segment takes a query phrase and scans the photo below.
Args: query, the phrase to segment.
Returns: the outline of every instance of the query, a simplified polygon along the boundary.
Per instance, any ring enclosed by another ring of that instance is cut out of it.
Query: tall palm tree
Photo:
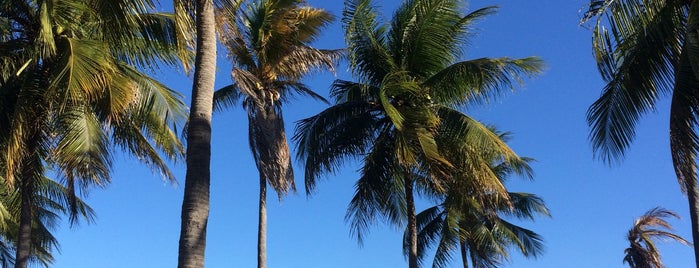
[[[231,74],[235,83],[215,92],[214,103],[215,107],[220,109],[241,102],[248,116],[250,149],[259,172],[259,185],[258,268],[266,267],[266,193],[268,184],[276,191],[280,199],[290,191],[295,191],[294,177],[282,113],[282,105],[290,100],[290,96],[295,93],[309,96],[316,99],[325,100],[300,81],[309,71],[326,70],[334,71],[333,66],[341,54],[341,50],[323,50],[314,48],[310,45],[321,33],[321,29],[333,21],[333,16],[325,10],[307,6],[304,0],[260,0],[249,4],[246,9],[239,9],[235,12],[226,12],[221,27],[221,39],[228,51],[234,66]]]
[[[445,267],[451,259],[454,251],[460,252],[463,267],[469,267],[469,258],[473,267],[496,267],[509,258],[509,248],[516,247],[525,257],[535,257],[541,254],[543,247],[542,238],[533,231],[523,228],[506,220],[501,216],[512,216],[517,218],[533,220],[537,214],[547,216],[551,214],[540,197],[527,193],[507,192],[508,200],[499,199],[489,193],[479,192],[473,183],[478,178],[471,178],[469,174],[456,174],[464,178],[452,182],[446,194],[440,197],[442,201],[439,205],[431,207],[417,215],[418,229],[418,252],[420,261],[424,260],[426,249],[436,243],[436,251],[432,267]],[[507,176],[513,174],[524,175],[531,178],[532,171],[528,164],[531,159],[522,157],[520,161],[514,161],[510,163],[494,163],[493,170],[503,184]],[[506,135],[500,138],[507,139]]]
[[[3,59],[0,63],[1,119],[0,147],[2,151],[6,186],[19,192],[20,208],[16,247],[16,267],[26,267],[32,252],[32,227],[41,198],[39,184],[46,172],[51,171],[64,182],[72,216],[78,210],[76,190],[87,191],[92,185],[102,186],[109,182],[110,154],[114,147],[125,150],[158,170],[169,179],[175,179],[158,152],[172,158],[182,155],[182,147],[172,127],[184,118],[185,107],[179,95],[140,71],[136,67],[152,68],[157,61],[175,65],[179,61],[183,48],[178,47],[174,38],[172,17],[166,14],[148,13],[155,8],[151,1],[141,0],[108,1],[104,0],[74,1],[4,1],[0,2],[0,14],[9,29],[3,32],[0,45]]]
[[[393,224],[403,225],[407,219],[409,254],[409,267],[418,267],[417,231],[414,195],[416,181],[420,181],[428,191],[445,192],[445,186],[451,179],[450,173],[457,164],[484,179],[481,190],[487,189],[507,199],[506,192],[486,163],[472,152],[484,147],[496,151],[507,161],[518,158],[498,136],[476,120],[455,109],[469,103],[486,102],[528,76],[540,72],[541,62],[537,59],[484,58],[465,61],[459,61],[473,21],[494,12],[494,7],[483,8],[466,15],[460,14],[461,0],[427,0],[405,1],[396,11],[391,22],[383,24],[378,20],[379,15],[371,0],[352,0],[346,2],[343,21],[349,53],[350,68],[359,81],[335,81],[331,94],[335,97],[336,104],[313,117],[300,121],[294,138],[299,146],[298,155],[305,163],[305,179],[307,192],[313,191],[320,174],[336,171],[345,159],[357,157],[362,163],[361,174],[356,186],[356,193],[348,208],[347,217],[360,243],[370,224],[380,215]]]
[[[206,242],[206,235],[209,211],[210,175],[211,141],[211,121],[216,63],[216,35],[215,8],[213,0],[175,0],[175,12],[182,32],[187,33],[187,26],[195,25],[196,31],[195,59],[192,92],[192,99],[188,123],[187,136],[186,163],[187,167],[181,218],[181,229],[179,241],[178,262],[178,268],[204,268],[204,261]],[[181,39],[188,40],[188,35],[182,34]]]
[[[592,0],[582,22],[593,21],[593,48],[600,73],[607,83],[599,99],[589,108],[587,118],[591,128],[590,138],[598,156],[608,163],[621,159],[635,137],[635,126],[643,114],[654,109],[658,99],[670,93],[672,97],[670,112],[670,147],[675,171],[682,192],[687,194],[692,225],[692,237],[695,242],[699,241],[699,187],[697,183],[697,166],[696,157],[699,146],[697,128],[699,121],[699,78],[699,58],[695,56],[699,52],[697,31],[699,27],[699,1],[619,0]],[[699,243],[694,244],[696,266],[699,267]]]
[[[660,254],[655,244],[655,240],[674,240],[683,244],[689,245],[688,241],[672,232],[672,227],[664,218],[672,217],[679,218],[677,214],[671,211],[657,207],[648,211],[642,216],[634,221],[633,227],[629,230],[627,238],[630,244],[629,248],[624,250],[625,255],[623,261],[624,263],[628,263],[631,268],[664,268]]]

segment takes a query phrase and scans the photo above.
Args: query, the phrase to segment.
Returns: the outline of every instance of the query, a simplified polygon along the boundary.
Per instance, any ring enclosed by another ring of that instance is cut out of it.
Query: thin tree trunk
[[[28,146],[26,147],[27,156],[23,158],[21,169],[20,188],[19,187],[21,201],[20,206],[20,218],[15,257],[15,268],[27,268],[32,249],[32,223],[34,219],[34,209],[35,179],[37,175],[43,175],[43,167],[41,161],[41,157],[38,151],[39,138],[37,133],[35,132],[30,134],[26,141]]]
[[[468,260],[468,252],[465,241],[460,241],[460,246],[461,256],[462,260],[463,268],[467,268],[469,267]]]
[[[20,188],[21,202],[20,217],[18,238],[16,247],[16,257],[15,268],[27,268],[29,258],[31,254],[32,228],[32,221],[34,212],[33,201],[34,187],[32,180],[34,180],[32,171],[26,169],[31,169],[30,163],[24,163]]]
[[[699,268],[699,204],[699,188],[696,179],[688,179],[687,182],[687,193],[689,204],[689,208],[692,230],[692,235],[694,247],[695,259],[695,265]]]
[[[414,200],[413,185],[410,175],[406,174],[404,184],[408,217],[408,227],[409,243],[409,268],[418,268],[417,247],[417,235],[416,212]]]
[[[211,140],[211,120],[216,62],[216,41],[214,7],[212,0],[196,0],[196,18],[197,40],[194,77],[187,143],[186,161],[187,167],[181,221],[181,229],[179,245],[178,268],[204,268],[204,261],[206,241],[206,234],[209,211]]]
[[[258,268],[266,268],[266,235],[267,223],[266,204],[266,200],[267,184],[266,179],[262,176],[260,176],[260,185],[259,208],[258,236]]]

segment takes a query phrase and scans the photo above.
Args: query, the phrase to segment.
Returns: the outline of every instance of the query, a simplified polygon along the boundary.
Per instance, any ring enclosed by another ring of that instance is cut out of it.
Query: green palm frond
[[[365,237],[368,233],[369,228],[378,218],[382,218],[390,224],[399,225],[405,222],[407,215],[403,179],[395,179],[396,174],[401,172],[400,167],[396,162],[395,154],[393,154],[395,144],[391,141],[396,139],[388,132],[384,131],[377,138],[377,142],[371,149],[364,161],[360,176],[355,186],[355,194],[348,207],[345,219],[350,222],[351,234],[356,237],[361,246]]]
[[[453,259],[453,253],[458,247],[460,239],[460,234],[458,226],[459,219],[458,216],[452,213],[446,213],[440,227],[441,231],[433,260],[432,267],[445,267]]]
[[[494,204],[511,207],[507,193],[497,175],[509,172],[530,176],[531,172],[526,160],[517,156],[498,135],[479,122],[456,110],[466,104],[485,100],[541,71],[542,63],[536,58],[514,59],[507,58],[481,59],[453,64],[462,56],[465,43],[470,35],[472,22],[494,11],[494,6],[480,9],[464,16],[460,10],[461,1],[449,0],[404,1],[387,24],[382,21],[378,9],[371,0],[347,0],[343,13],[343,23],[350,69],[357,82],[341,80],[334,81],[331,94],[337,103],[318,115],[298,122],[295,139],[298,143],[299,158],[305,161],[307,185],[314,186],[321,173],[335,172],[343,160],[356,157],[361,160],[361,174],[346,216],[351,226],[351,232],[361,242],[369,228],[377,219],[385,219],[389,224],[402,225],[407,220],[414,227],[413,188],[422,196],[438,200],[453,189],[466,189],[461,194],[475,197],[471,201],[478,206]],[[419,237],[418,252],[414,252],[415,230],[408,230],[404,238],[411,266],[422,260],[420,251],[426,248],[425,241],[436,241],[437,233],[445,233],[442,248],[456,249],[461,236],[457,223],[462,215],[444,212],[448,224],[419,222],[420,228],[430,228]],[[451,257],[449,251],[442,251],[443,263]],[[498,170],[492,164],[503,164]]]
[[[100,41],[75,39],[73,38],[66,38],[59,40],[58,44],[61,51],[65,52],[58,55],[56,67],[51,70],[52,81],[50,85],[51,93],[56,94],[57,99],[63,99],[58,103],[59,107],[75,103],[90,101],[96,101],[100,93],[109,83],[108,76],[116,71],[107,46]]]
[[[499,211],[505,215],[511,215],[519,219],[525,219],[534,220],[537,215],[551,217],[550,210],[546,206],[542,198],[534,194],[518,192],[508,192],[509,198],[512,204],[512,208],[506,207],[502,207]]]
[[[90,185],[105,186],[109,181],[109,173],[111,165],[111,158],[108,152],[109,150],[107,133],[104,132],[102,126],[94,114],[89,112],[86,107],[70,107],[73,108],[59,116],[56,128],[61,130],[61,135],[57,138],[55,151],[52,153],[56,160],[56,167],[67,177],[71,178],[74,176],[80,178],[80,189],[87,189]]]
[[[591,8],[590,14],[605,14],[612,12],[609,16],[599,15],[595,25],[593,36],[593,47],[600,72],[607,83],[600,97],[588,110],[588,123],[591,127],[590,137],[596,155],[606,162],[620,159],[635,136],[635,126],[641,115],[653,110],[657,99],[671,90],[675,76],[674,68],[679,62],[682,41],[685,34],[682,30],[686,22],[684,6],[672,2],[640,1],[610,1],[603,5],[605,10]]]
[[[400,19],[394,21],[403,21],[403,23],[392,25],[390,36],[394,55],[401,55],[396,60],[404,69],[408,70],[418,77],[428,77],[441,70],[447,65],[458,59],[461,49],[461,29],[458,25],[462,18],[460,10],[461,1],[449,0],[427,0],[425,1],[417,1],[398,10],[395,17]],[[400,54],[395,50],[399,48],[403,50]]]
[[[116,57],[132,65],[144,68],[157,68],[159,64],[165,64],[171,66],[176,66],[179,62],[184,66],[186,71],[193,63],[194,59],[194,55],[190,46],[181,42],[178,38],[182,38],[177,32],[176,14],[164,13],[147,13],[143,14],[130,14],[130,16],[135,16],[138,23],[136,31],[132,30],[130,39],[113,45],[112,50],[116,53]],[[126,33],[119,36],[128,36]]]
[[[540,197],[527,193],[507,193],[507,199],[500,198],[495,191],[478,192],[483,186],[477,184],[478,177],[470,172],[454,173],[456,179],[448,184],[448,191],[443,193],[439,206],[433,207],[418,215],[418,251],[420,258],[424,259],[424,251],[433,245],[436,250],[433,261],[433,267],[446,267],[451,260],[454,252],[460,248],[463,259],[468,257],[475,267],[496,267],[510,258],[510,249],[515,248],[526,257],[537,257],[543,253],[543,240],[538,234],[513,224],[501,218],[506,216],[532,220],[537,216],[550,216],[550,212]],[[507,176],[523,174],[521,168],[507,167],[509,163],[494,161],[489,168],[500,170],[494,173],[499,181],[505,181]],[[497,155],[485,150],[471,154],[483,154],[484,159],[497,160]],[[507,140],[506,134],[491,128],[486,129]],[[526,164],[529,158],[521,158],[515,165]]]
[[[538,257],[543,253],[544,249],[543,238],[533,231],[521,227],[504,220],[500,220],[496,226],[502,231],[497,232],[503,234],[501,239],[505,240],[510,244],[516,244],[520,252],[526,257]]]
[[[377,103],[380,90],[382,90],[378,87],[374,87],[364,84],[343,80],[337,79],[332,84],[330,92],[330,96],[338,103],[361,101],[368,102],[373,105],[378,107],[378,103]]]
[[[322,102],[326,104],[331,104],[326,98],[315,92],[305,84],[300,82],[290,81],[275,81],[274,86],[280,89],[280,99],[282,102],[286,102],[290,101],[297,95],[308,97],[315,100]]]
[[[345,8],[343,12],[343,26],[345,30],[345,39],[348,45],[350,68],[353,74],[360,79],[360,82],[374,86],[380,85],[381,83],[391,70],[396,68],[398,64],[392,60],[391,52],[386,48],[387,42],[387,29],[386,25],[381,25],[377,19],[378,13],[376,9],[372,4],[370,0],[354,0],[345,2]]]
[[[483,58],[465,61],[453,64],[430,77],[423,84],[430,89],[430,95],[436,102],[451,105],[458,105],[487,103],[499,96],[505,91],[522,83],[524,78],[541,73],[543,66],[542,61],[536,57],[519,59],[503,58]]]

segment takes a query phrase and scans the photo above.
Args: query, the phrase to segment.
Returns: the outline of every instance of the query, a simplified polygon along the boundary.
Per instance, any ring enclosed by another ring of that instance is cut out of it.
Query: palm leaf
[[[424,84],[430,89],[430,95],[436,102],[451,105],[457,105],[487,103],[499,96],[507,89],[511,89],[516,85],[522,83],[524,77],[531,77],[541,72],[543,65],[542,61],[535,57],[521,59],[499,58],[483,58],[459,62],[448,67],[430,77]]]
[[[609,29],[604,28],[601,19],[596,25],[593,40],[594,48],[600,72],[607,83],[600,98],[589,108],[587,117],[591,130],[590,138],[596,154],[606,162],[621,158],[635,136],[635,125],[642,114],[652,110],[657,99],[672,88],[674,68],[679,61],[681,38],[683,34],[680,30],[685,21],[683,8],[670,4],[656,4],[641,6],[640,1],[625,1],[624,4],[614,3],[609,6],[614,10],[614,16],[610,16]]]

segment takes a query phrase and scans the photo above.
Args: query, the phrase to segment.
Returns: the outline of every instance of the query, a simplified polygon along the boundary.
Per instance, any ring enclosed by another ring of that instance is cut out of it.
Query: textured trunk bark
[[[410,175],[406,175],[404,183],[405,192],[408,217],[408,221],[409,249],[409,268],[418,268],[417,247],[417,235],[416,212],[413,192],[413,183]]]
[[[258,268],[266,268],[266,233],[267,225],[266,202],[267,184],[266,179],[262,176],[260,176],[260,185],[259,208],[258,236]]]
[[[212,0],[196,0],[196,18],[197,40],[194,77],[187,143],[186,161],[187,167],[181,221],[181,230],[179,244],[178,268],[204,268],[204,261],[206,241],[206,234],[209,210],[210,172],[211,144],[211,120],[216,62],[216,41],[214,7]]]
[[[26,164],[25,171],[22,172],[22,179],[20,188],[21,202],[19,230],[17,243],[15,268],[27,268],[29,258],[31,254],[32,228],[32,222],[34,210],[33,207],[33,200],[34,186],[32,181],[33,177],[30,170],[26,170],[31,168],[28,162]]]
[[[468,260],[468,252],[465,241],[460,241],[460,246],[461,256],[463,268],[467,268],[469,267]]]

